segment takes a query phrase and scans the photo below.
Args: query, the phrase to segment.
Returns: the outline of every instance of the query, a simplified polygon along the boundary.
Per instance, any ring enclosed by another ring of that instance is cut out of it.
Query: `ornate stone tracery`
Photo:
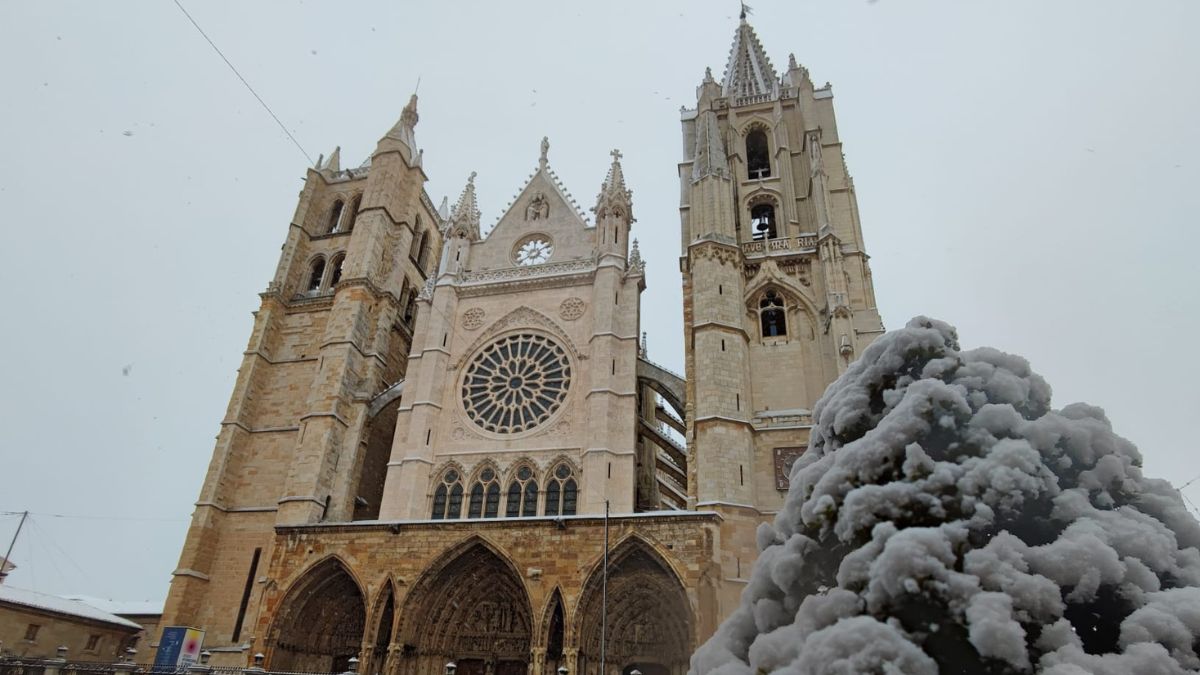
[[[417,675],[440,675],[447,659],[455,659],[461,672],[524,672],[529,659],[533,625],[530,601],[522,580],[510,561],[480,538],[474,538],[444,555],[430,567],[409,593],[405,604],[397,637],[406,647],[405,663],[400,664],[400,671]]]

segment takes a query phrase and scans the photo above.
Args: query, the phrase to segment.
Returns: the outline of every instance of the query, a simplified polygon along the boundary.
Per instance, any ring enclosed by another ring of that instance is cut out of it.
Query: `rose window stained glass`
[[[535,236],[527,239],[518,246],[515,252],[515,260],[517,264],[526,266],[544,263],[549,259],[553,252],[553,245],[545,238]]]
[[[462,385],[462,399],[467,416],[483,429],[496,433],[518,433],[534,428],[549,419],[560,407],[566,398],[571,378],[571,368],[566,354],[560,346],[548,338],[537,335],[512,335],[498,340],[484,349],[467,368]]]

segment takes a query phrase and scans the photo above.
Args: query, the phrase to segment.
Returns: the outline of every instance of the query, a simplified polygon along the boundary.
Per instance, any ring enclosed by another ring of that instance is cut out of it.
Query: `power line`
[[[174,0],[175,4],[227,65],[274,120],[285,134],[307,159],[311,165],[316,164],[278,117],[252,87],[188,12],[178,0]]]
[[[186,519],[174,518],[157,518],[135,517],[109,516],[79,515],[33,512],[28,512],[29,514],[44,517],[55,518],[89,520],[127,521],[160,522],[182,522]],[[25,512],[17,511],[0,511],[0,515],[19,515]]]

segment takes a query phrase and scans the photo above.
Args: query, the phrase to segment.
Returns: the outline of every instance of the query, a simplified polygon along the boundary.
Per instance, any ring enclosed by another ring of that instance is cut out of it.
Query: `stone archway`
[[[477,539],[447,554],[428,568],[409,594],[404,606],[399,638],[403,646],[400,672],[406,675],[442,675],[446,662],[455,661],[458,675],[526,675],[531,652],[532,616],[529,598],[520,576],[509,561],[482,540]]]
[[[274,622],[270,669],[278,671],[326,673],[346,671],[350,658],[358,656],[361,648],[365,619],[365,603],[362,590],[339,559],[331,558],[316,565],[294,584],[281,603]]]
[[[673,570],[647,543],[632,537],[617,546],[610,554],[607,594],[608,600],[608,623],[606,639],[606,675],[619,675],[635,666],[644,673],[681,675],[686,672],[693,645],[694,621],[686,591]],[[578,672],[587,675],[600,675],[602,573],[597,568],[589,578],[582,595],[577,616],[579,659]]]

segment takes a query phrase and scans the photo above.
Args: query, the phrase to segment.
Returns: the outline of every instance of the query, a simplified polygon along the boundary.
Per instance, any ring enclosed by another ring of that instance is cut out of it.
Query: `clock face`
[[[553,251],[553,246],[548,240],[538,237],[528,239],[517,248],[515,257],[518,265],[532,265],[544,263],[549,259]]]

